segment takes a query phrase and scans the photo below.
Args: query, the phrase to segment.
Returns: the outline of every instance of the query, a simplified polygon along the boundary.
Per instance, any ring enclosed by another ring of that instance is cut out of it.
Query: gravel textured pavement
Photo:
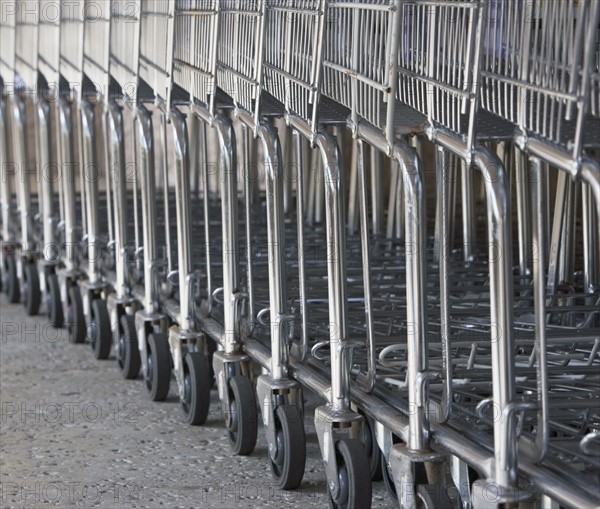
[[[95,361],[89,345],[69,345],[66,330],[51,329],[44,314],[34,318],[26,317],[22,306],[7,304],[6,296],[1,294],[0,299],[0,420],[0,508],[76,507],[133,508],[248,508],[263,507],[316,508],[327,507],[326,479],[312,420],[316,398],[308,397],[306,417],[307,449],[308,456],[304,480],[300,489],[290,492],[279,491],[272,486],[270,469],[267,462],[265,433],[261,425],[256,451],[248,457],[232,456],[226,436],[217,393],[213,389],[211,410],[207,424],[194,428],[184,423],[172,380],[170,397],[163,403],[151,403],[140,380],[126,381],[121,379],[115,360]],[[373,508],[394,506],[381,481],[373,485]]]

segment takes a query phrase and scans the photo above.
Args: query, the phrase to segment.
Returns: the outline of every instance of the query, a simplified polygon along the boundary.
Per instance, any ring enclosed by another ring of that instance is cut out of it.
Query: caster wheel
[[[375,432],[375,422],[370,418],[363,415],[364,419],[363,423],[361,440],[365,449],[369,462],[372,481],[379,481],[383,479],[382,469],[381,452],[376,441]]]
[[[10,303],[18,303],[20,300],[20,288],[17,273],[17,263],[14,256],[6,256],[4,260],[4,289]]]
[[[448,495],[445,487],[438,484],[419,484],[416,489],[416,509],[453,509],[453,505],[451,500]]]
[[[141,367],[141,360],[138,347],[137,334],[135,327],[135,320],[133,316],[126,314],[121,317],[119,331],[119,335],[117,349],[117,357],[119,368],[124,379],[133,379],[137,378]]]
[[[191,425],[200,425],[205,423],[208,415],[210,400],[211,381],[208,360],[204,354],[199,352],[192,352],[185,355],[184,366],[184,397],[181,402],[183,411],[186,417],[187,423]]]
[[[155,333],[149,336],[148,343],[147,366],[145,383],[152,401],[164,401],[168,395],[170,386],[171,364],[170,352],[167,334]]]
[[[339,488],[337,496],[334,497],[330,491],[329,495],[330,501],[330,506],[335,509],[354,509],[371,508],[372,494],[371,476],[369,466],[369,462],[363,444],[358,439],[341,439],[336,444],[336,452],[338,468],[338,478]]]
[[[57,274],[52,273],[47,276],[47,283],[46,304],[48,316],[51,325],[56,328],[61,328],[64,324],[64,314],[61,300],[59,284]]]
[[[41,301],[41,293],[39,277],[36,264],[23,261],[23,301],[26,311],[29,316],[34,316],[38,314]]]
[[[112,333],[109,314],[105,301],[101,298],[95,298],[92,302],[92,320],[88,328],[88,335],[90,339],[95,358],[99,360],[106,360],[109,356],[112,344]]]
[[[228,437],[234,454],[239,455],[246,455],[251,453],[255,448],[257,437],[257,410],[254,392],[251,382],[247,377],[240,375],[236,375],[229,380],[229,395],[230,401],[229,416],[227,424]]]
[[[67,315],[68,324],[69,340],[72,343],[84,343],[86,336],[86,326],[84,314],[82,298],[79,289],[76,285],[72,285],[68,291],[69,301],[69,305]]]
[[[276,408],[275,418],[276,438],[276,444],[277,450],[275,458],[270,460],[271,471],[277,487],[285,490],[294,489],[300,486],[305,471],[306,448],[305,434],[302,415],[299,409],[293,405],[281,405]]]

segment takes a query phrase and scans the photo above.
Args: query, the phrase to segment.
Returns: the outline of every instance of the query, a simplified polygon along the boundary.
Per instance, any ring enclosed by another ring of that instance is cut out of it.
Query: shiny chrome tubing
[[[428,375],[426,327],[427,317],[425,297],[426,293],[425,222],[424,184],[422,164],[415,150],[411,147],[397,141],[391,148],[391,156],[399,164],[403,181],[405,217],[407,316],[407,350],[408,354],[407,363],[408,396],[410,409],[408,447],[413,450],[422,450],[427,448],[427,421],[426,417],[427,405],[427,388],[426,379]],[[380,132],[362,123],[358,125],[358,136],[371,145],[387,151],[387,141]]]
[[[136,161],[139,166],[139,170],[137,174],[141,191],[143,242],[144,270],[144,295],[143,308],[148,315],[158,312],[158,297],[155,277],[157,258],[156,252],[157,250],[155,232],[156,219],[155,202],[154,198],[156,191],[155,179],[152,122],[151,116],[145,108],[140,105],[135,110],[135,118],[134,122],[135,136]]]
[[[3,90],[0,105],[0,158],[1,168],[0,195],[2,211],[2,238],[4,242],[9,242],[11,239],[9,224],[10,224],[10,203],[11,189],[10,180],[8,174],[9,161],[8,136],[8,132],[5,114],[6,112],[6,104]]]
[[[237,334],[236,313],[237,300],[239,293],[239,243],[238,230],[237,181],[236,174],[237,168],[235,147],[236,143],[235,133],[231,122],[224,116],[220,114],[211,115],[205,108],[196,108],[197,112],[205,122],[211,124],[216,130],[220,148],[221,217],[223,240],[223,290],[225,341],[223,345],[226,353],[235,353],[239,351],[239,347]]]
[[[106,113],[107,125],[106,135],[108,139],[108,167],[113,170],[113,176],[107,174],[107,184],[112,179],[111,185],[113,190],[114,224],[114,236],[110,237],[114,240],[116,248],[115,253],[117,258],[115,266],[116,274],[114,285],[115,291],[118,297],[123,297],[128,293],[125,257],[125,253],[127,214],[128,207],[126,193],[126,182],[125,151],[123,135],[123,120],[121,110],[114,102],[110,102]]]
[[[284,219],[283,186],[284,180],[281,147],[276,129],[269,123],[262,121],[256,127],[256,132],[262,143],[264,161],[266,173],[267,225],[269,272],[269,291],[271,342],[271,376],[278,381],[287,377],[288,366],[287,349],[285,345],[286,313],[285,235],[284,228]]]
[[[65,98],[61,98],[59,107],[60,131],[60,164],[63,169],[62,188],[63,216],[65,236],[65,248],[66,252],[63,260],[68,271],[76,270],[76,252],[78,239],[75,238],[75,216],[76,212],[75,203],[75,183],[76,163],[74,160],[71,143],[72,132],[73,134],[71,103]]]
[[[430,136],[433,141],[460,157],[467,160],[472,156],[473,165],[482,173],[487,200],[490,287],[490,312],[492,355],[493,400],[500,418],[494,420],[494,436],[496,456],[495,480],[501,487],[513,487],[516,480],[517,472],[516,443],[507,442],[507,437],[516,436],[514,432],[516,428],[515,416],[511,410],[515,393],[514,389],[513,360],[514,350],[512,261],[509,225],[509,186],[502,163],[491,151],[484,147],[478,146],[471,155],[462,141],[440,130],[430,130]]]
[[[82,179],[80,184],[85,191],[82,195],[86,196],[85,202],[87,223],[85,223],[87,239],[88,277],[91,284],[100,281],[100,251],[102,247],[98,244],[99,214],[98,181],[99,177],[95,154],[95,117],[92,105],[84,100],[80,103],[81,123],[81,131],[83,151],[80,162]]]
[[[179,289],[180,318],[179,325],[181,330],[188,331],[194,327],[194,317],[192,299],[192,282],[190,278],[192,273],[191,254],[191,240],[190,183],[188,137],[185,116],[177,110],[173,110],[169,116],[173,141],[174,154],[175,158],[174,163],[177,229]]]
[[[341,155],[336,140],[330,135],[324,131],[320,131],[316,134],[315,143],[320,152],[324,169],[325,189],[327,255],[328,287],[331,366],[331,403],[333,411],[345,411],[349,409],[349,380],[351,351],[347,342],[346,247],[344,199],[343,180],[341,172]]]
[[[56,177],[55,172],[61,168],[50,162],[50,122],[51,110],[50,106],[41,93],[37,98],[37,116],[36,120],[38,165],[40,169],[38,176],[40,189],[41,210],[43,221],[43,244],[41,247],[42,255],[45,262],[55,264],[59,262],[57,258],[58,250],[56,243],[55,230],[56,226],[53,193],[53,186]]]
[[[13,159],[17,169],[15,187],[16,185],[18,209],[19,207],[21,245],[23,255],[33,249],[32,239],[31,235],[32,231],[31,200],[29,186],[29,175],[27,171],[26,137],[25,124],[26,119],[25,112],[25,106],[16,95],[9,95],[9,103],[12,107],[13,121],[12,129],[13,151]]]

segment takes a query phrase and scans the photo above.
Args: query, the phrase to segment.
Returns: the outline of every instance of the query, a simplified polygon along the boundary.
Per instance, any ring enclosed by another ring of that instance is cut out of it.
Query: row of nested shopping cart
[[[142,377],[152,400],[165,400],[173,379],[188,424],[206,422],[212,385],[216,383],[233,454],[250,454],[256,443],[258,418],[263,420],[274,483],[284,490],[300,486],[305,469],[304,390],[314,392],[325,401],[315,409],[314,421],[333,508],[363,508],[371,505],[371,481],[382,479],[401,508],[600,507],[600,49],[600,1],[589,0],[2,0],[0,38],[2,94],[1,126],[2,284],[10,302],[23,302],[29,314],[37,314],[43,301],[52,325],[67,326],[72,343],[90,342],[97,359],[107,359],[113,348],[124,379]]]

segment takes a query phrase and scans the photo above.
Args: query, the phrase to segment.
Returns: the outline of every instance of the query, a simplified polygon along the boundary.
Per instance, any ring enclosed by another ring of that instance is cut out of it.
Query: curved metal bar
[[[53,195],[53,184],[56,180],[53,170],[57,170],[56,165],[51,163],[50,158],[50,132],[49,127],[51,110],[49,105],[43,94],[39,94],[36,105],[37,115],[36,129],[37,133],[37,155],[40,172],[38,176],[40,180],[40,199],[43,227],[43,238],[42,253],[45,263],[51,264],[55,264],[59,262],[56,255],[58,251],[56,244],[55,228],[56,224]]]
[[[155,202],[156,187],[155,182],[152,119],[148,111],[141,105],[135,109],[134,125],[135,133],[136,162],[139,169],[138,175],[141,192],[143,241],[144,273],[144,300],[143,305],[146,312],[150,314],[157,312],[157,305],[158,297],[154,281],[157,259],[156,253],[157,249],[155,234],[156,217]]]
[[[0,102],[0,161],[2,165],[1,170],[2,171],[0,183],[0,196],[2,211],[2,238],[4,243],[15,240],[11,238],[10,223],[10,206],[11,188],[8,169],[9,165],[8,131],[6,113],[6,103],[3,90]]]
[[[108,104],[106,135],[108,139],[108,167],[112,169],[113,173],[112,177],[114,234],[112,240],[116,246],[115,253],[116,258],[115,262],[116,276],[114,284],[115,291],[118,297],[124,297],[128,292],[126,284],[127,270],[126,264],[125,249],[127,241],[126,231],[127,215],[126,182],[125,151],[123,135],[123,120],[121,110],[116,103],[112,102]],[[111,176],[107,174],[107,183]]]
[[[73,131],[71,104],[67,98],[62,97],[60,100],[59,111],[60,135],[60,144],[59,148],[60,160],[60,166],[63,170],[62,181],[62,192],[63,214],[62,218],[64,223],[65,239],[65,246],[66,252],[63,258],[67,271],[71,271],[77,269],[76,252],[76,240],[75,235],[76,231],[75,220],[76,209],[75,192],[76,166],[74,159],[72,143],[71,144]]]
[[[264,162],[266,174],[267,224],[269,261],[269,292],[271,316],[270,322],[271,336],[271,376],[277,380],[287,377],[288,367],[288,358],[285,340],[286,287],[284,213],[284,200],[281,147],[277,131],[272,124],[262,121],[256,126],[256,133],[262,142]]]
[[[330,134],[322,130],[316,134],[315,143],[321,154],[323,164],[325,184],[328,287],[330,329],[329,334],[331,346],[331,403],[333,411],[347,411],[349,407],[349,378],[350,366],[349,357],[352,351],[341,347],[347,338],[346,245],[343,179],[341,173],[341,156],[337,142]]]
[[[32,227],[31,200],[29,188],[29,175],[27,171],[26,134],[25,127],[26,117],[25,105],[16,95],[11,95],[9,100],[12,104],[13,123],[12,127],[13,139],[13,159],[17,169],[16,178],[16,187],[21,229],[20,233],[22,254],[24,255],[33,248],[32,241]]]
[[[426,413],[427,409],[426,386],[418,384],[419,374],[427,372],[428,367],[426,326],[427,322],[426,301],[426,262],[425,233],[426,219],[424,197],[424,182],[421,162],[414,148],[397,141],[392,148],[392,156],[399,164],[404,181],[405,231],[407,303],[407,322],[409,329],[407,333],[407,361],[408,397],[410,410],[409,417],[409,434],[408,447],[413,450],[422,450],[428,448],[427,437],[427,422]]]
[[[99,226],[98,210],[99,212],[98,185],[99,176],[94,143],[95,129],[95,117],[92,105],[87,101],[83,100],[80,104],[81,122],[81,133],[83,150],[80,162],[83,179],[81,185],[86,191],[81,193],[86,196],[85,202],[87,223],[83,223],[88,240],[87,254],[88,258],[88,277],[91,283],[99,281],[101,277],[100,268],[100,247],[98,242]]]
[[[507,442],[506,437],[516,436],[514,413],[504,412],[514,401],[514,340],[512,294],[512,264],[509,223],[510,212],[509,201],[509,184],[501,161],[488,148],[478,146],[473,155],[473,162],[483,175],[487,199],[490,285],[490,320],[492,328],[492,381],[494,402],[500,413],[500,417],[494,421],[495,467],[495,480],[503,487],[515,486],[517,474],[517,442]]]
[[[180,320],[179,326],[184,332],[193,329],[194,321],[192,286],[189,276],[192,272],[191,259],[191,240],[190,183],[188,135],[185,116],[178,110],[174,108],[169,115],[175,160],[175,183],[176,205],[178,257],[179,288]]]
[[[237,333],[237,325],[235,321],[236,313],[236,295],[239,291],[239,240],[237,228],[238,224],[237,189],[236,167],[235,134],[232,124],[226,117],[220,114],[216,114],[213,119],[213,126],[217,131],[220,148],[221,211],[222,215],[223,249],[223,281],[224,305],[225,353],[237,353],[240,349]]]

